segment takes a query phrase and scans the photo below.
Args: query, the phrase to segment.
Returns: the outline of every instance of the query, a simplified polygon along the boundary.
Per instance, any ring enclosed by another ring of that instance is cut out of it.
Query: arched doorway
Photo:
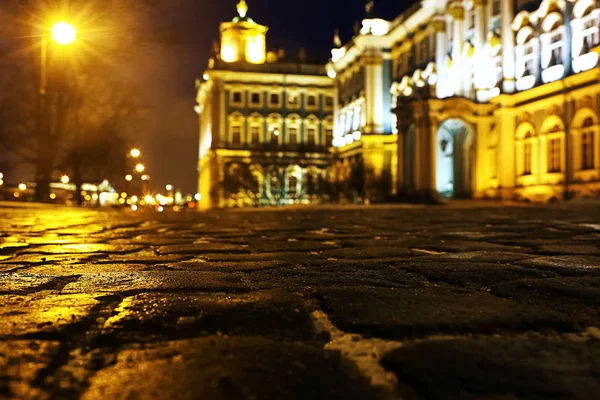
[[[471,197],[473,190],[473,174],[472,174],[474,155],[474,132],[472,126],[459,119],[448,119],[441,124],[438,130],[436,148],[436,188],[441,197],[446,198],[466,198]]]

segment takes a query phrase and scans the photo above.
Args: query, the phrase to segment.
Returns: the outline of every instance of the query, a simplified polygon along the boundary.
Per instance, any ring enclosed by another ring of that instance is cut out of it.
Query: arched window
[[[565,29],[562,15],[558,12],[553,12],[546,16],[542,24],[542,33],[540,37],[541,44],[542,76],[543,82],[552,82],[563,78],[564,74],[563,56],[564,50],[564,43]]]
[[[596,139],[594,130],[592,129],[594,122],[592,118],[587,118],[584,122],[582,126],[581,141],[581,153],[582,157],[581,162],[581,170],[590,170],[595,168],[595,143]]]
[[[599,31],[600,21],[600,9],[596,8],[595,0],[579,0],[574,4],[573,15],[573,20],[571,21],[572,39],[572,46],[573,68],[575,72],[579,72],[591,69],[596,66],[598,62],[598,55],[590,50],[600,43],[600,35]]]
[[[522,176],[532,175],[533,155],[533,144],[531,140],[530,140],[532,136],[530,132],[528,132],[525,137],[525,141],[523,146],[523,161]]]

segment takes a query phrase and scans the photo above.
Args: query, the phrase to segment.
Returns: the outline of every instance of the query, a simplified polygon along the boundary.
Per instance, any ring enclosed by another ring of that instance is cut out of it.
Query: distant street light
[[[128,182],[131,182],[133,180],[133,176],[129,174],[125,176],[125,180]]]
[[[70,180],[69,176],[65,175],[64,174],[61,178],[61,182],[64,184],[68,184],[70,181]]]
[[[62,45],[68,45],[72,43],[76,40],[76,30],[73,25],[69,24],[65,22],[58,22],[53,26],[52,31],[52,38],[57,44]]]
[[[18,189],[21,191],[25,191],[27,189],[27,185],[23,183],[22,183],[18,185]]]
[[[141,151],[139,149],[135,148],[130,151],[130,156],[133,158],[139,158],[141,155]]]
[[[0,179],[3,179],[4,177],[3,173],[0,173]]]
[[[142,175],[141,178],[142,181],[146,181],[150,180],[150,176],[148,175]]]
[[[145,171],[145,166],[142,164],[137,164],[135,168],[135,170],[139,173],[141,173]]]
[[[166,190],[169,191],[173,190],[173,186],[169,184],[167,185],[166,186]]]

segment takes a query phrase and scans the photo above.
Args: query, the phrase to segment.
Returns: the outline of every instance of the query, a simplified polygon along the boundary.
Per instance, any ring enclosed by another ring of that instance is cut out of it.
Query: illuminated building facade
[[[332,79],[327,76],[325,66],[307,64],[302,53],[297,63],[285,62],[281,51],[267,51],[266,42],[267,27],[258,24],[248,17],[248,6],[244,0],[237,5],[238,15],[230,22],[221,24],[221,41],[202,79],[197,82],[197,111],[200,122],[199,191],[201,197],[199,208],[238,207],[320,203],[328,200],[330,191],[329,180],[332,161],[330,149],[333,136],[334,88]]]
[[[324,200],[323,187],[328,186],[331,199],[382,201],[389,199],[490,198],[544,202],[600,194],[600,70],[598,63],[600,48],[600,8],[597,0],[420,0],[392,21],[374,17],[374,0],[366,0],[366,17],[350,42],[344,45],[336,33],[330,61],[325,67],[277,63],[276,56],[265,52],[265,29],[245,17],[245,1],[235,21],[222,25],[221,57],[213,62],[198,90],[198,111],[201,116],[200,185],[203,196],[222,186],[230,164],[245,160],[260,179],[253,185],[265,205],[304,201],[306,171],[312,168],[320,178],[331,182],[318,184],[319,194],[314,200]],[[222,194],[209,197],[205,206],[223,206],[227,200]],[[262,146],[271,143],[273,132],[280,132],[276,149]],[[315,152],[300,151],[300,145],[316,144]],[[308,139],[312,128],[319,139]],[[257,133],[259,146],[251,144]],[[295,74],[284,68],[297,68]]]
[[[391,191],[403,196],[423,198],[454,197],[496,198],[547,201],[582,196],[597,196],[600,192],[600,143],[598,119],[600,96],[600,76],[598,66],[600,11],[597,0],[453,0],[422,0],[392,21],[368,17],[352,41],[343,47],[337,37],[328,68],[329,75],[335,78],[338,91],[335,121],[334,144],[341,159],[352,166],[358,153],[374,173],[365,175],[370,178],[388,174],[384,181],[392,182]],[[397,138],[397,154],[391,151],[392,137]],[[368,0],[368,11],[373,2]]]

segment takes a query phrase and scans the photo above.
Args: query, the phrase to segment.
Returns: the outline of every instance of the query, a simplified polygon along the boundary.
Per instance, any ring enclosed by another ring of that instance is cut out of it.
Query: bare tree
[[[85,180],[98,180],[123,174],[128,137],[143,114],[143,108],[137,90],[128,80],[122,69],[135,53],[156,42],[158,31],[150,35],[144,17],[160,0],[35,0],[3,0],[3,10],[0,14],[0,36],[9,39],[0,43],[0,148],[21,162],[36,165],[36,200],[45,202],[49,197],[49,185],[56,168],[70,172],[78,186]],[[49,42],[47,59],[40,57],[42,37],[50,29],[45,23],[58,15],[78,27],[78,38],[71,48],[62,48]],[[40,79],[42,67],[46,70],[45,79]]]

